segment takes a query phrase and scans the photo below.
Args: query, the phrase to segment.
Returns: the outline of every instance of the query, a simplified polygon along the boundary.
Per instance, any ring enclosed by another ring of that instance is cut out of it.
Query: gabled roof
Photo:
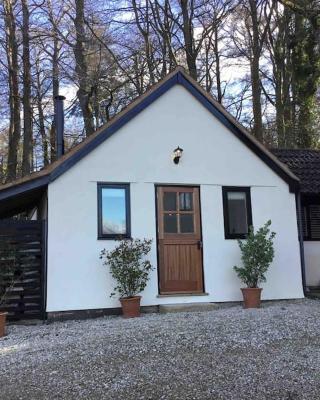
[[[291,170],[300,180],[301,192],[307,194],[320,194],[320,150],[312,150],[294,149],[290,150],[284,149],[275,149],[271,151],[282,161],[282,162],[288,166]]]
[[[209,94],[180,67],[179,67],[153,86],[145,93],[139,97],[110,121],[99,129],[92,135],[76,146],[58,160],[42,170],[23,178],[7,184],[0,186],[0,201],[25,192],[43,187],[52,182],[74,165],[112,135],[119,129],[175,85],[180,84],[186,89],[210,112],[236,136],[252,151],[260,158],[277,174],[289,185],[290,191],[296,191],[299,186],[299,180],[294,174],[260,143],[233,117]]]

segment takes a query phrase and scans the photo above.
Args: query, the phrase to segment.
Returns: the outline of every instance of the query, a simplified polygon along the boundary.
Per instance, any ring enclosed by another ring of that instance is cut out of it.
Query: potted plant
[[[6,332],[6,322],[7,312],[2,311],[7,301],[8,295],[15,284],[19,276],[19,254],[15,246],[6,242],[0,242],[0,337],[4,336]]]
[[[120,300],[124,317],[129,318],[140,316],[140,304],[141,296],[137,296],[145,289],[149,277],[149,273],[153,268],[149,260],[145,259],[151,249],[152,240],[142,239],[126,239],[120,241],[118,245],[111,251],[101,250],[100,258],[104,260],[103,264],[109,267],[111,275],[116,281],[117,285],[110,297],[114,296],[117,292],[120,296]]]
[[[253,227],[250,227],[248,236],[246,240],[237,240],[242,254],[242,267],[234,266],[234,269],[241,281],[245,283],[247,287],[241,289],[244,301],[244,308],[256,308],[260,307],[262,288],[259,287],[259,284],[266,281],[265,275],[274,258],[274,251],[273,240],[276,234],[270,231],[271,221],[269,220],[265,225],[255,232],[254,231]]]

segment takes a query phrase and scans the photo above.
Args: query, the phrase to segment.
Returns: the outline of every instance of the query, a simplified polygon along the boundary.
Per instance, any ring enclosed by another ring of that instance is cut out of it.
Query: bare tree
[[[233,28],[233,39],[238,51],[238,56],[243,56],[249,61],[252,95],[253,133],[257,139],[263,142],[263,125],[261,97],[262,93],[260,69],[260,62],[263,50],[266,42],[266,38],[271,18],[273,14],[276,0],[241,0],[238,10],[237,21],[238,26]]]
[[[85,131],[87,136],[91,135],[95,129],[93,114],[92,91],[92,86],[90,83],[87,61],[86,46],[87,40],[85,30],[86,25],[84,16],[85,12],[84,4],[84,0],[75,0],[75,18],[73,19],[76,37],[76,42],[73,49],[76,63],[75,68],[78,81],[78,91],[77,93],[84,120]]]
[[[18,49],[16,30],[16,17],[14,11],[14,6],[16,6],[16,1],[4,0],[4,15],[6,34],[6,46],[8,70],[8,76],[10,112],[9,140],[8,149],[7,182],[16,178],[17,174],[18,152],[18,148],[20,140],[21,129],[20,110],[19,76]]]
[[[275,8],[275,12],[268,29],[268,35],[267,48],[272,66],[272,76],[270,79],[272,87],[274,91],[274,96],[267,95],[269,102],[275,107],[276,117],[276,127],[277,145],[282,148],[294,146],[295,137],[294,133],[293,124],[291,88],[292,78],[291,36],[289,28],[292,17],[292,11],[287,8],[284,9],[277,4]],[[267,89],[263,88],[266,94]]]
[[[0,4],[0,118],[0,155],[1,173],[8,181],[42,167],[55,160],[55,129],[53,115],[53,100],[60,92],[67,93],[66,112],[66,148],[72,147],[117,113],[178,65],[184,66],[191,76],[219,101],[261,141],[268,145],[307,147],[318,145],[317,121],[320,68],[320,50],[319,0],[94,0],[4,0]]]
[[[154,69],[155,67],[154,57],[154,53],[152,47],[150,31],[150,18],[149,5],[150,1],[148,0],[146,2],[145,9],[145,13],[142,14],[141,9],[141,5],[138,6],[136,0],[132,0],[132,5],[135,17],[135,21],[138,28],[143,38],[145,49],[146,61],[148,68],[148,72],[151,85],[155,83]]]
[[[48,49],[48,46],[45,46],[46,51],[51,58],[52,90],[52,101],[54,102],[55,98],[59,95],[60,79],[60,67],[59,63],[60,59],[60,51],[61,47],[59,31],[58,30],[58,26],[62,18],[63,14],[56,16],[54,12],[53,6],[51,0],[47,0],[47,10],[48,16],[49,26],[51,30],[49,34],[52,40],[52,44],[50,49]],[[50,132],[50,159],[52,163],[56,158],[56,136],[55,121],[53,117]],[[39,110],[39,103],[38,108]]]
[[[22,24],[22,44],[23,48],[22,52],[23,70],[23,144],[22,167],[22,175],[26,175],[31,172],[33,157],[33,139],[32,122],[31,77],[30,52],[30,39],[29,35],[30,29],[29,25],[30,16],[28,0],[21,0],[22,12],[23,19]]]

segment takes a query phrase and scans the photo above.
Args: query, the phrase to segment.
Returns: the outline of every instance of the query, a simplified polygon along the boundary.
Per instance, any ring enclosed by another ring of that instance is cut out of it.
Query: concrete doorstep
[[[199,312],[212,311],[217,309],[218,307],[215,303],[203,302],[199,303],[195,303],[179,304],[173,304],[159,305],[159,313],[163,313],[164,314],[168,313],[189,312]]]

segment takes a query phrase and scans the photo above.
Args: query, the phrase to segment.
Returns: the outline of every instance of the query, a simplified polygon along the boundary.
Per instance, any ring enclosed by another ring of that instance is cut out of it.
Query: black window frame
[[[303,231],[303,240],[306,241],[320,241],[320,237],[314,237],[312,233],[311,225],[310,206],[319,206],[320,204],[320,197],[316,195],[312,195],[310,196],[302,196],[301,203],[301,217],[302,227],[303,225],[303,219],[305,216],[305,229],[301,230]]]
[[[116,183],[98,182],[97,187],[97,195],[98,211],[97,216],[98,222],[97,220],[98,232],[98,240],[112,240],[127,239],[131,238],[131,213],[130,190],[130,184],[126,183]],[[103,233],[102,226],[102,189],[125,189],[126,225],[126,234],[107,234]]]
[[[224,225],[225,239],[246,239],[249,233],[242,234],[238,234],[230,233],[229,215],[228,208],[228,192],[241,192],[245,193],[246,197],[246,209],[247,213],[248,229],[253,225],[252,218],[251,194],[251,188],[249,187],[224,186],[222,189],[223,205],[224,221]]]

